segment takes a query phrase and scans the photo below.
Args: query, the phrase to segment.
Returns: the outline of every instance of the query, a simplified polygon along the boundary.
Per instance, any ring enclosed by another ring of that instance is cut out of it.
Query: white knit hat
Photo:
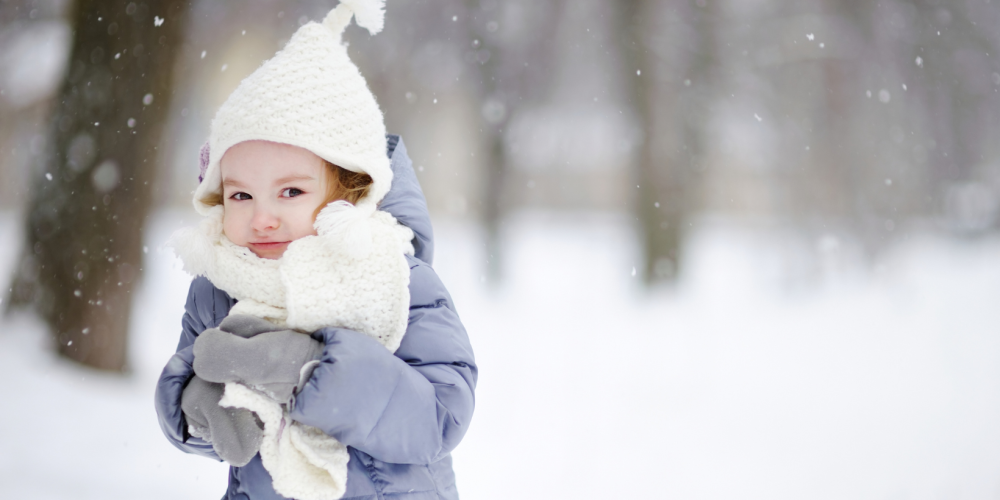
[[[264,140],[302,147],[334,164],[351,171],[367,173],[374,180],[367,196],[358,202],[357,207],[372,211],[389,190],[393,174],[386,153],[385,127],[382,114],[362,75],[350,59],[340,37],[352,17],[373,35],[382,30],[384,0],[341,0],[340,4],[329,13],[321,24],[311,22],[299,28],[285,47],[244,80],[219,109],[211,125],[208,165],[202,181],[194,192],[194,205],[199,214],[206,215],[211,207],[204,202],[211,194],[221,192],[220,160],[229,148],[241,142],[252,140]]]

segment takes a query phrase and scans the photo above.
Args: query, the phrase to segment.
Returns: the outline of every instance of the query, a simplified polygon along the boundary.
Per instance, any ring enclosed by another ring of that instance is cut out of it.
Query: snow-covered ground
[[[820,237],[821,259],[809,260],[812,242],[722,223],[706,224],[690,241],[688,270],[677,288],[644,293],[631,275],[636,253],[628,218],[610,215],[535,214],[520,214],[508,224],[505,285],[494,290],[482,281],[485,259],[476,227],[455,221],[438,221],[436,269],[450,288],[473,341],[481,371],[473,426],[454,457],[463,499],[590,498],[889,499],[994,498],[1000,495],[1000,307],[1000,241],[957,242],[931,237],[913,238],[886,254],[869,277],[852,264],[848,244]],[[174,212],[160,212],[149,227],[147,273],[136,299],[131,350],[132,375],[124,378],[95,373],[54,358],[36,321],[22,314],[0,320],[0,380],[5,381],[0,432],[0,498],[64,499],[115,498],[218,498],[226,485],[225,466],[175,451],[160,434],[151,402],[156,375],[175,347],[188,280],[169,253],[157,250],[173,229],[191,220]],[[20,228],[14,214],[0,213],[0,277],[9,277]]]

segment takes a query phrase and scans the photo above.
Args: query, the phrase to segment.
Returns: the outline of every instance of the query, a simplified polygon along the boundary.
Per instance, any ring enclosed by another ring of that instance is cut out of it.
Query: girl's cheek
[[[236,243],[242,241],[245,233],[244,227],[248,224],[242,210],[231,206],[224,209],[223,222],[223,232],[227,238]]]
[[[231,210],[227,208],[224,208],[223,217],[223,234],[232,241],[234,236],[232,229],[233,223],[233,214]]]

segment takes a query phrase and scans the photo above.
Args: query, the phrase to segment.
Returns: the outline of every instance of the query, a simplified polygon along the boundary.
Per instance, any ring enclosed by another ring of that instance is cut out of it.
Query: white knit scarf
[[[409,305],[409,267],[404,255],[413,253],[411,230],[401,225],[388,213],[339,201],[330,204],[319,213],[314,226],[318,234],[292,241],[280,259],[272,260],[259,258],[248,249],[234,244],[223,233],[223,206],[214,207],[199,225],[176,232],[170,242],[190,274],[206,276],[214,285],[238,300],[229,314],[249,314],[269,320],[276,325],[309,333],[328,326],[348,328],[371,336],[392,352],[397,349],[407,326]],[[340,498],[345,492],[349,457],[346,447],[318,429],[291,421],[287,409],[266,396],[240,384],[230,383],[226,387],[220,406],[245,408],[255,412],[265,425],[260,452],[263,464],[271,475],[275,491],[286,497],[302,500],[331,500]]]

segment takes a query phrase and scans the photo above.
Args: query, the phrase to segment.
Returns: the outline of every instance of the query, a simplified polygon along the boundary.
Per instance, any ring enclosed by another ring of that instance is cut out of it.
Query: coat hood
[[[387,154],[390,160],[390,167],[393,175],[390,190],[382,200],[379,209],[387,212],[397,219],[397,221],[412,230],[415,236],[412,242],[415,250],[415,257],[428,264],[433,264],[433,253],[434,247],[432,226],[425,198],[402,139],[397,135],[387,135]]]

